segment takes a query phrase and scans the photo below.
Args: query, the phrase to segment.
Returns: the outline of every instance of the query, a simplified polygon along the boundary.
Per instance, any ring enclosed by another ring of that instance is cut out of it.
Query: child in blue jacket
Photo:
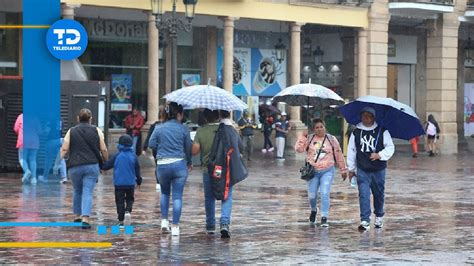
[[[142,178],[140,172],[140,167],[138,162],[138,158],[132,148],[133,143],[132,138],[128,135],[122,135],[119,139],[118,148],[119,152],[111,157],[108,161],[103,164],[102,170],[108,170],[114,167],[113,179],[115,190],[115,200],[118,214],[119,226],[130,225],[131,223],[131,214],[134,201],[134,196],[135,184],[140,186],[142,182]]]

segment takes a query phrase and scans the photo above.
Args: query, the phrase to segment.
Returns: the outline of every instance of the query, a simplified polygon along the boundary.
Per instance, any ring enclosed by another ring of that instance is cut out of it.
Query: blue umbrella
[[[418,117],[411,107],[407,105],[394,100],[390,98],[385,98],[373,96],[363,96],[339,108],[344,117],[348,123],[355,125],[361,122],[360,112],[363,107],[370,106],[376,110],[376,122],[388,130],[393,138],[409,140],[417,136],[425,134],[423,127]]]

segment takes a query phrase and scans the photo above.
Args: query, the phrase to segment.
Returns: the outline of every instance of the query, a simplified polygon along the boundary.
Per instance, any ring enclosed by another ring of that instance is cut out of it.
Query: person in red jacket
[[[134,152],[137,150],[137,146],[140,134],[141,134],[141,129],[144,125],[144,119],[137,107],[132,110],[132,114],[128,115],[124,120],[124,126],[127,130],[127,134],[131,136],[133,141],[132,149]]]

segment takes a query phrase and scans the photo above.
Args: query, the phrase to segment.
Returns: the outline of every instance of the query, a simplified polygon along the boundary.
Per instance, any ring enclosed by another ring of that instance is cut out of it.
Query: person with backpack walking
[[[334,136],[327,134],[324,121],[318,118],[313,120],[313,131],[310,135],[306,131],[299,137],[295,145],[295,151],[299,153],[307,151],[306,161],[314,167],[315,171],[314,177],[307,181],[308,190],[308,196],[311,212],[309,219],[310,223],[314,224],[316,220],[318,192],[319,190],[321,201],[321,227],[329,227],[328,220],[330,204],[330,193],[335,171],[335,165],[339,167],[341,175],[343,179],[347,179],[347,169],[342,150],[338,141]]]
[[[155,128],[150,139],[148,147],[157,150],[157,162],[156,175],[159,179],[161,188],[160,206],[162,218],[161,223],[161,228],[164,233],[171,231],[172,236],[180,236],[180,228],[179,224],[182,210],[182,198],[184,189],[188,176],[188,172],[192,170],[192,159],[191,150],[192,144],[189,129],[181,123],[183,119],[183,106],[171,101],[165,108],[168,118],[166,122]],[[168,217],[170,196],[171,192],[173,197],[173,209],[171,230],[170,227]]]
[[[215,202],[217,197],[221,202],[221,209],[220,228],[221,238],[230,238],[230,230],[232,206],[233,185],[243,180],[247,176],[243,168],[240,151],[243,147],[241,140],[237,132],[233,127],[229,112],[225,111],[213,111],[205,109],[204,114],[207,124],[203,127],[199,128],[196,134],[193,145],[193,155],[200,154],[203,168],[203,180],[205,201],[206,221],[206,230],[208,234],[214,234],[215,228]],[[219,154],[223,148],[225,153],[232,150],[228,164],[229,168],[224,165],[212,165],[218,156],[227,158],[226,155]],[[220,186],[216,185],[216,175],[219,175],[217,179],[222,180],[226,182],[224,191],[219,190]],[[221,123],[216,123],[220,115]],[[225,150],[226,143],[230,150]],[[219,193],[219,197],[215,196]]]
[[[142,180],[138,158],[132,149],[133,141],[129,135],[122,135],[119,139],[119,143],[117,147],[119,152],[115,154],[102,166],[102,170],[108,170],[114,168],[113,181],[115,188],[115,200],[118,217],[118,226],[131,225],[131,216],[134,200],[135,188],[135,184],[140,187]]]
[[[429,156],[434,156],[436,152],[436,142],[439,138],[440,130],[440,128],[437,122],[432,114],[431,113],[428,117],[428,122],[427,120],[425,128],[426,136],[426,141],[429,151]]]

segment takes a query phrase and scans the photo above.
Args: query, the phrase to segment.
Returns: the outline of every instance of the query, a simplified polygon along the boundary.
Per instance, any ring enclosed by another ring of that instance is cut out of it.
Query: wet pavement
[[[310,212],[307,201],[305,182],[297,178],[301,161],[289,159],[282,163],[256,152],[255,157],[249,164],[250,175],[248,179],[234,188],[234,203],[231,229],[232,237],[229,241],[220,239],[220,234],[209,236],[205,234],[203,195],[201,171],[195,168],[189,178],[185,189],[181,225],[181,236],[177,238],[160,233],[159,194],[156,190],[152,169],[144,169],[144,185],[137,193],[132,218],[135,228],[134,235],[98,235],[96,226],[91,230],[83,230],[79,228],[44,228],[4,227],[0,229],[0,242],[62,241],[73,242],[113,242],[112,248],[102,249],[0,249],[0,263],[83,264],[96,263],[216,263],[247,264],[262,263],[304,264],[315,263],[358,263],[474,264],[474,165],[472,154],[465,153],[457,156],[440,156],[432,158],[424,154],[412,159],[409,153],[400,152],[390,161],[386,184],[386,210],[385,227],[362,233],[358,232],[359,215],[357,190],[337,176],[332,186],[329,228],[311,227],[307,221]],[[43,222],[71,221],[72,191],[71,184],[61,185],[55,180],[47,184],[21,185],[19,174],[0,174],[0,212],[2,222],[34,221]],[[95,225],[112,225],[116,222],[116,212],[110,172],[103,176],[96,187],[92,220]]]

